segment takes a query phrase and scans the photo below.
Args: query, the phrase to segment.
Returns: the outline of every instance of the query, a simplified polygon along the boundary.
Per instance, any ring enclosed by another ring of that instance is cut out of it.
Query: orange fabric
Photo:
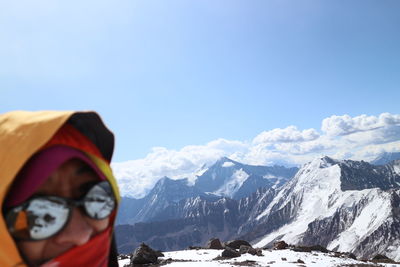
[[[83,266],[104,267],[108,267],[108,259],[110,248],[110,238],[112,230],[112,227],[108,227],[106,230],[92,238],[90,241],[81,246],[76,247],[71,249],[65,253],[46,263],[40,266],[43,267],[74,267]]]
[[[15,226],[15,230],[24,230],[28,228],[27,219],[26,211],[22,211],[24,212],[19,212],[16,221]]]
[[[66,122],[73,113],[68,111],[40,111],[36,112],[22,111],[14,111],[0,115],[0,168],[1,172],[0,179],[0,204],[2,205],[6,194],[17,173],[28,159],[53,136],[56,131]],[[0,267],[6,267],[25,266],[12,238],[9,233],[3,216],[0,216],[0,238],[1,242],[0,249]]]
[[[53,145],[67,145],[74,148],[93,154],[99,157],[104,159],[99,150],[89,139],[72,126],[68,124],[64,124],[56,133],[41,149],[42,150],[49,147]]]

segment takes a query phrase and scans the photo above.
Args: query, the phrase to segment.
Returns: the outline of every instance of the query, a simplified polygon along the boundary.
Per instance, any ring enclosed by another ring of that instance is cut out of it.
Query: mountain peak
[[[229,158],[224,156],[225,157],[221,157],[215,164],[222,164],[227,162],[238,163],[234,161]]]
[[[174,180],[166,176],[163,177],[157,181],[156,185],[155,186],[155,187],[164,185],[165,184],[173,181]]]
[[[158,181],[150,192],[149,195],[163,191],[167,190],[171,190],[175,188],[184,188],[188,187],[188,179],[186,178],[180,179],[174,180],[176,179],[172,179],[166,176],[165,176]]]
[[[288,168],[276,166],[261,166],[249,165],[234,161],[226,157],[222,157],[209,168],[202,175],[198,176],[194,186],[205,192],[212,192],[218,195],[238,199],[249,195],[254,192],[257,188],[266,186],[271,187],[276,187],[281,185],[294,176],[298,169],[296,168]]]
[[[210,168],[211,169],[218,169],[222,167],[223,168],[233,167],[235,166],[239,167],[244,164],[242,164],[231,159],[227,157],[222,157],[214,163]]]
[[[333,159],[328,156],[324,156],[322,157],[316,158],[304,166],[306,166],[312,169],[318,168],[322,169],[323,168],[327,168],[337,164],[341,162],[340,161]]]
[[[330,166],[334,165],[339,163],[339,161],[332,158],[328,156],[325,156],[321,158],[321,160],[325,165]]]

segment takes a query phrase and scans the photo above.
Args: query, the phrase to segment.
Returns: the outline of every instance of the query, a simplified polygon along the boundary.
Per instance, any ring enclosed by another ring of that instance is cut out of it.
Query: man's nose
[[[86,216],[82,214],[82,211],[75,207],[72,211],[71,217],[69,221],[65,227],[60,233],[55,236],[55,242],[62,244],[72,244],[76,246],[82,245],[89,241],[94,231],[93,227],[89,223],[86,219]]]

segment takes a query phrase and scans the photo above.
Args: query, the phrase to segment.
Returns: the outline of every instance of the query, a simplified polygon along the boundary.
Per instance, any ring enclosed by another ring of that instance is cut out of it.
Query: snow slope
[[[375,248],[374,254],[381,253],[400,261],[399,248],[388,238],[395,230],[398,220],[393,211],[393,196],[397,192],[375,188],[360,190],[349,190],[343,191],[341,187],[341,169],[345,163],[325,157],[316,159],[303,167],[298,173],[278,194],[265,210],[256,218],[267,225],[276,214],[285,216],[284,222],[278,225],[271,231],[265,235],[255,240],[255,247],[262,247],[267,246],[279,239],[291,244],[301,244],[310,245],[319,244],[325,246],[330,250],[352,252],[358,256],[364,257],[371,253],[371,247]],[[399,237],[393,237],[394,241]]]
[[[343,266],[353,264],[365,264],[367,263],[347,258],[334,257],[334,253],[311,252],[313,253],[301,252],[297,252],[290,250],[263,250],[263,256],[255,256],[248,254],[244,254],[237,258],[222,260],[213,260],[217,257],[221,255],[222,250],[181,250],[183,251],[164,252],[164,257],[159,259],[166,259],[171,258],[177,262],[173,261],[162,266],[175,267],[218,267],[241,266],[259,266],[282,267],[300,266],[315,267],[326,267]],[[370,266],[378,266],[393,267],[400,266],[400,264],[376,264],[369,262]],[[119,260],[119,266],[122,267],[126,264],[129,264],[129,259]],[[304,264],[299,264],[298,260],[304,261]]]

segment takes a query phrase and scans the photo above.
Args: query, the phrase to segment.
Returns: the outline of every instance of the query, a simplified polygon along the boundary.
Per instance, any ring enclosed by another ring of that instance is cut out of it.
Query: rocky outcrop
[[[289,245],[284,241],[278,241],[274,243],[273,248],[275,250],[280,250],[287,249]]]
[[[217,238],[213,238],[209,240],[205,248],[208,249],[222,249],[224,248],[221,243],[219,239]]]
[[[234,249],[230,248],[231,247],[226,247],[222,253],[221,252],[221,257],[226,258],[230,258],[239,257],[242,255],[239,252]]]
[[[241,254],[245,254],[247,253],[253,255],[262,256],[262,249],[258,248],[254,248],[251,246],[241,245],[239,249],[239,253]]]
[[[158,257],[162,257],[164,256],[161,252],[157,251],[154,250],[147,245],[143,243],[132,253],[131,262],[130,260],[131,265],[138,264],[153,264],[158,262]]]
[[[230,240],[232,241],[228,241],[224,243],[225,247],[229,247],[235,249],[239,249],[242,245],[251,247],[250,243],[244,240]]]

